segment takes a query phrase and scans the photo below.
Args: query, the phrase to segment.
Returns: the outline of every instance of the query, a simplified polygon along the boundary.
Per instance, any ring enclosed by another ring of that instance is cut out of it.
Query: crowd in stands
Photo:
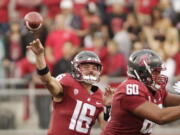
[[[34,55],[25,48],[34,39],[34,35],[25,29],[23,18],[27,12],[34,11],[40,12],[44,19],[44,25],[37,35],[40,39],[45,47],[46,57],[47,62],[54,76],[64,72],[70,72],[71,67],[70,62],[74,55],[81,50],[91,50],[97,53],[100,57],[104,66],[102,75],[105,80],[110,77],[125,77],[126,75],[128,56],[134,51],[146,48],[151,49],[159,53],[163,59],[167,69],[164,73],[169,77],[169,84],[171,84],[175,81],[180,80],[180,40],[180,1],[178,0],[0,0],[0,78],[27,78],[38,84],[40,83],[37,77],[34,62],[35,62]],[[38,85],[37,87],[43,87]]]

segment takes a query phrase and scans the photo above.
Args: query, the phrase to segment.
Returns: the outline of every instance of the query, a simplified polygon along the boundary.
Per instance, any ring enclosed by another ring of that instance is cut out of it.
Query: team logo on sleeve
[[[126,94],[129,95],[139,95],[139,86],[136,84],[127,84],[126,87]]]
[[[91,98],[88,98],[87,101],[90,102],[91,100]]]
[[[78,89],[74,89],[74,95],[76,95],[80,92],[79,91]]]
[[[101,105],[101,103],[100,102],[96,102],[97,105]]]
[[[55,78],[59,81],[64,77],[67,75],[65,74],[61,74],[59,75]]]

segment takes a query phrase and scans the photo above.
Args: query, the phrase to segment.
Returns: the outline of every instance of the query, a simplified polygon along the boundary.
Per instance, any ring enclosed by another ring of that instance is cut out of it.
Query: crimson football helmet
[[[102,64],[100,59],[96,53],[89,51],[82,51],[76,55],[71,63],[72,63],[72,75],[76,80],[85,82],[91,84],[93,84],[99,81],[100,80],[100,76],[102,69]],[[97,70],[98,68],[97,74],[96,76],[90,75],[85,75],[81,72],[80,68],[80,64],[84,64],[82,63],[88,63],[97,65]]]
[[[128,65],[128,71],[127,73],[129,77],[132,77],[137,79],[142,82],[149,88],[150,88],[155,91],[166,87],[166,86],[168,79],[165,75],[160,74],[161,71],[166,69],[167,68],[163,67],[162,61],[159,55],[153,51],[152,50],[144,49],[143,50],[137,51],[131,54],[129,58]]]

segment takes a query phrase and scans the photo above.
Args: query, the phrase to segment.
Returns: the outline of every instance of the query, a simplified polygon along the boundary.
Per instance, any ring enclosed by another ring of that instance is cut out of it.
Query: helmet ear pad
[[[72,71],[71,74],[72,72],[72,76],[78,80],[81,78],[82,78],[82,73],[81,75],[78,65],[80,65],[76,62],[71,61],[71,64],[72,68],[71,66]]]
[[[129,74],[128,72],[128,76],[135,78],[139,80],[145,84],[148,85],[152,83],[153,82],[151,74],[146,68],[147,67],[143,66],[135,65],[134,63],[130,62],[129,61],[128,66],[129,64],[128,71],[132,73]]]
[[[143,83],[147,85],[152,84],[153,80],[151,74],[146,70],[142,70],[138,71],[139,76],[140,76]]]

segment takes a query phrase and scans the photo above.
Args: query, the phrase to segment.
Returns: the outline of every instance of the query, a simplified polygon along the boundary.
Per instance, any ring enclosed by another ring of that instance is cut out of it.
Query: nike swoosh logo
[[[102,104],[100,102],[96,102],[97,106],[98,105]]]

